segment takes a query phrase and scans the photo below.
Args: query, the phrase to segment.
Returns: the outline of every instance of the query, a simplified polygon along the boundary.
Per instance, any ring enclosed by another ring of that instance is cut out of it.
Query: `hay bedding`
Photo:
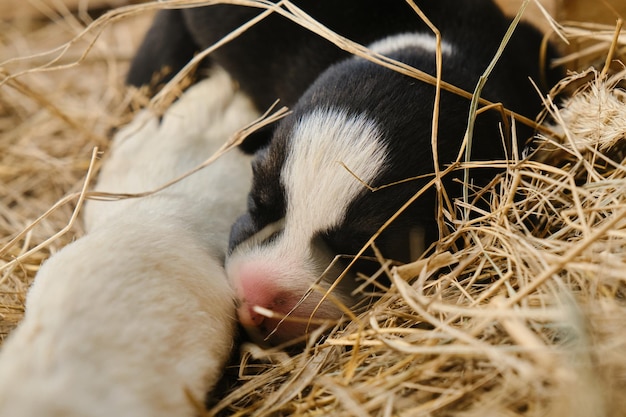
[[[506,173],[479,194],[492,208],[471,222],[460,222],[447,212],[446,221],[457,229],[420,262],[395,269],[384,263],[380,273],[388,275],[393,284],[372,308],[334,330],[325,340],[291,356],[278,350],[264,350],[252,345],[243,345],[241,365],[228,371],[241,379],[210,412],[231,415],[306,415],[607,416],[626,416],[626,213],[626,169],[623,165],[626,124],[626,94],[622,88],[626,75],[621,64],[612,64],[618,70],[604,71],[606,56],[623,60],[626,40],[615,36],[614,28],[569,23],[560,33],[579,49],[566,58],[568,67],[578,69],[594,64],[597,69],[574,75],[564,84],[578,91],[562,109],[547,101],[547,122],[554,134],[544,133],[534,142],[535,154],[525,161],[519,154],[506,166]],[[3,80],[0,85],[0,335],[4,339],[22,316],[25,293],[41,262],[83,232],[73,217],[90,164],[94,145],[106,150],[108,131],[128,119],[132,94],[120,86],[123,72],[149,17],[147,13],[107,24],[105,32],[84,60],[75,66],[96,30],[83,35],[53,66],[54,72],[42,67],[58,54],[39,55],[75,38],[88,22],[88,15],[66,11],[59,2],[45,11],[54,22],[14,19],[0,22],[0,64]],[[458,251],[454,244],[459,238],[470,244]],[[31,227],[32,223],[59,201],[55,208]],[[460,210],[478,210],[472,206],[460,204]]]
[[[5,12],[16,12],[13,18],[0,21],[0,338],[4,338],[22,316],[25,293],[41,262],[83,232],[79,221],[73,223],[64,235],[55,236],[68,225],[77,201],[76,197],[63,198],[80,191],[94,146],[107,147],[109,129],[121,122],[128,101],[120,87],[126,64],[140,38],[141,30],[134,25],[146,26],[147,18],[111,25],[89,55],[80,65],[74,65],[88,46],[91,35],[71,47],[62,55],[58,48],[71,40],[83,30],[90,17],[85,14],[73,14],[59,2],[52,6],[37,2],[27,3],[16,1],[13,8],[6,8]],[[58,202],[62,203],[31,228],[31,224]],[[37,250],[32,249],[45,242],[45,246]]]

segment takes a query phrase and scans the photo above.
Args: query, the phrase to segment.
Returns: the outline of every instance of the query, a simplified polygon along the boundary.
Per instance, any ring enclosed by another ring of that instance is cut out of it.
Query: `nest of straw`
[[[566,99],[546,99],[545,130],[533,141],[528,158],[516,154],[513,160],[499,165],[505,172],[477,195],[489,204],[489,211],[459,202],[459,210],[475,212],[470,221],[458,221],[448,212],[446,218],[455,230],[425,257],[412,264],[393,268],[383,262],[381,270],[392,284],[375,304],[294,355],[249,344],[242,346],[240,361],[226,372],[236,380],[207,413],[211,415],[278,415],[597,416],[626,416],[626,246],[626,167],[624,161],[626,126],[626,99],[623,63],[626,40],[615,28],[584,24],[553,25],[564,39],[579,47],[561,61],[575,71],[559,87]],[[51,21],[3,22],[0,32],[0,252],[0,339],[10,333],[22,316],[26,290],[44,259],[83,233],[77,213],[89,167],[98,163],[92,156],[94,145],[106,150],[110,130],[128,120],[133,96],[121,84],[127,63],[149,21],[150,13],[138,13],[163,6],[149,4],[120,9],[93,22],[90,16],[57,9]],[[455,246],[461,238],[466,244],[462,250]]]

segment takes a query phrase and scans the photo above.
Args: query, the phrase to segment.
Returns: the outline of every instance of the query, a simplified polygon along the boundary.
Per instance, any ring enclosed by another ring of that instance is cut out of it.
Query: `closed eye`
[[[286,219],[282,218],[275,222],[269,224],[264,227],[255,234],[251,236],[249,240],[254,240],[255,243],[262,244],[267,244],[276,238],[279,234],[283,232]]]
[[[346,230],[341,231],[335,230],[329,230],[331,231],[320,232],[316,238],[321,239],[334,253],[349,256],[354,255],[360,251],[365,243],[369,238],[371,236]]]

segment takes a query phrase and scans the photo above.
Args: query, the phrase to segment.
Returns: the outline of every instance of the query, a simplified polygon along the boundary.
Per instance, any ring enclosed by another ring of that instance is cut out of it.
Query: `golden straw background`
[[[540,149],[529,161],[522,156],[503,166],[507,172],[481,194],[492,208],[471,222],[456,224],[457,229],[427,258],[401,268],[381,268],[394,284],[372,308],[332,332],[328,338],[296,355],[244,345],[240,365],[227,371],[240,380],[226,391],[208,415],[222,415],[479,416],[626,416],[626,168],[623,164],[626,117],[623,63],[626,57],[626,34],[616,32],[615,15],[607,1],[585,1],[591,15],[601,15],[607,24],[570,22],[567,18],[582,16],[565,12],[558,0],[545,5],[564,27],[537,20],[546,31],[559,30],[552,38],[567,52],[561,62],[574,72],[565,94],[577,93],[563,110],[546,101],[547,124],[554,135],[545,134],[535,142]],[[83,233],[80,217],[72,217],[88,172],[95,146],[106,153],[112,130],[128,121],[141,98],[121,84],[128,64],[158,3],[131,5],[126,1],[4,1],[0,6],[0,222],[0,339],[4,339],[21,319],[26,292],[42,261]],[[532,19],[542,19],[542,12],[532,3]],[[469,245],[456,251],[454,241],[461,238]],[[114,14],[101,15],[116,6]],[[187,0],[175,4],[201,3]]]

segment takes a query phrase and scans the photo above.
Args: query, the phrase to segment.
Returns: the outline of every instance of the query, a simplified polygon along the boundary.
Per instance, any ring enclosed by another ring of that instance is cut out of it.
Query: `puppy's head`
[[[379,222],[368,219],[369,213],[357,213],[370,191],[363,185],[373,183],[386,164],[387,149],[377,124],[363,115],[352,115],[338,108],[318,108],[303,114],[296,114],[280,125],[270,145],[258,153],[253,164],[254,180],[248,203],[248,212],[237,220],[231,232],[230,247],[231,253],[227,265],[228,273],[236,289],[240,302],[238,312],[241,323],[248,328],[252,328],[263,337],[278,342],[303,334],[308,325],[319,320],[334,319],[341,315],[340,303],[350,307],[355,301],[351,291],[354,286],[354,277],[345,275],[331,296],[320,304],[325,292],[342,272],[346,263],[334,259],[337,254],[354,255],[375,231]],[[257,307],[268,309],[277,315],[276,319],[263,316]]]

